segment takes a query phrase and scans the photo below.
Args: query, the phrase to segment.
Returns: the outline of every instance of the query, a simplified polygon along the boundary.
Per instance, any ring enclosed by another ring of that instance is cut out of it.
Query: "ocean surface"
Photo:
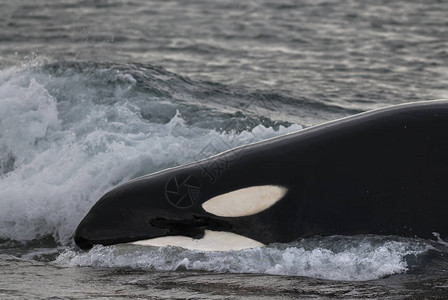
[[[154,248],[129,245],[97,246],[87,252],[74,246],[73,233],[78,223],[100,197],[113,187],[138,176],[201,159],[234,147],[297,131],[307,127],[372,109],[414,101],[448,98],[448,0],[391,1],[331,0],[230,1],[62,0],[12,1],[0,0],[0,299],[380,299],[448,299],[448,244],[435,235],[434,240],[427,240],[376,235],[315,237],[259,248],[227,252],[201,252],[172,247]]]

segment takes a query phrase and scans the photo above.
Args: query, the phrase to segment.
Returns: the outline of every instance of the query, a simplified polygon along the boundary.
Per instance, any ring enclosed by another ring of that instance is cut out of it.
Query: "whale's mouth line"
[[[178,219],[158,217],[150,218],[148,222],[150,228],[152,228],[158,232],[157,234],[151,234],[148,230],[147,234],[137,236],[100,238],[93,238],[91,239],[85,238],[76,233],[74,238],[75,242],[81,249],[88,250],[94,246],[100,244],[105,246],[128,243],[137,242],[141,240],[148,240],[160,238],[167,238],[175,236],[181,236],[192,239],[199,240],[205,236],[205,231],[213,231],[228,232],[232,231],[233,225],[227,221],[203,216],[194,216],[187,219]]]
[[[202,238],[206,229],[217,231],[231,231],[233,227],[231,223],[225,220],[218,219],[204,216],[192,216],[191,218],[185,219],[179,219],[167,218],[159,217],[151,218],[149,222],[150,226],[154,228],[165,230],[167,234],[165,235],[178,235],[185,236],[193,238]]]

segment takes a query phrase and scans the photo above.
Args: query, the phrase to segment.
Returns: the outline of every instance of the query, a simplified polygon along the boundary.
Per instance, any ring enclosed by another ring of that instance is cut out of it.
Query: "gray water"
[[[448,97],[448,1],[74,1],[0,1],[0,297],[7,299],[85,298],[238,299],[288,298],[349,299],[366,298],[379,299],[446,299],[448,295],[448,250],[445,241],[376,236],[318,237],[299,240],[293,243],[226,253],[207,253],[174,248],[145,248],[122,245],[107,247],[97,246],[89,252],[80,251],[72,241],[74,229],[93,204],[109,189],[134,177],[204,158],[237,146],[296,131],[305,127],[387,105]]]

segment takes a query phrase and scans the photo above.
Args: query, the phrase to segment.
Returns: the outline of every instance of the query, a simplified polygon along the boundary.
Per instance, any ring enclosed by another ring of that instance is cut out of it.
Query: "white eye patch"
[[[205,230],[205,234],[203,238],[199,239],[195,239],[184,236],[169,236],[133,242],[131,244],[143,246],[154,246],[158,247],[169,246],[175,246],[185,248],[190,250],[213,251],[221,251],[240,250],[244,249],[265,246],[262,243],[234,233],[217,231]]]
[[[233,191],[214,197],[202,204],[203,209],[208,212],[217,216],[226,217],[239,217],[252,215],[264,211],[279,201],[287,192],[287,188],[279,186],[269,185],[265,185],[261,186],[254,186],[240,189]]]

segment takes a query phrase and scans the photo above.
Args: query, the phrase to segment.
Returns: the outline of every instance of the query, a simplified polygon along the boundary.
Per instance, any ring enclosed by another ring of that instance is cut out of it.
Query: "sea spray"
[[[72,236],[77,224],[97,200],[111,188],[138,176],[201,159],[243,144],[254,142],[301,129],[297,124],[287,127],[271,122],[272,126],[252,125],[253,119],[218,111],[213,112],[218,121],[209,116],[207,122],[195,123],[194,107],[175,99],[181,80],[173,74],[154,68],[78,63],[25,67],[15,67],[0,71],[0,238],[21,241],[28,241],[51,235],[60,245],[72,244]],[[232,127],[236,123],[244,125]]]
[[[238,251],[218,252],[209,252],[195,251],[172,247],[145,247],[129,245],[105,246],[96,246],[88,252],[80,252],[69,249],[59,255],[55,262],[62,265],[106,267],[127,267],[148,270],[170,271],[179,270],[197,270],[224,273],[249,273],[311,277],[324,279],[357,281],[378,279],[382,277],[407,271],[409,267],[407,259],[424,253],[433,247],[421,240],[395,237],[367,236],[345,237],[319,237],[301,240],[297,242],[286,244],[275,244],[262,248],[255,248]]]

